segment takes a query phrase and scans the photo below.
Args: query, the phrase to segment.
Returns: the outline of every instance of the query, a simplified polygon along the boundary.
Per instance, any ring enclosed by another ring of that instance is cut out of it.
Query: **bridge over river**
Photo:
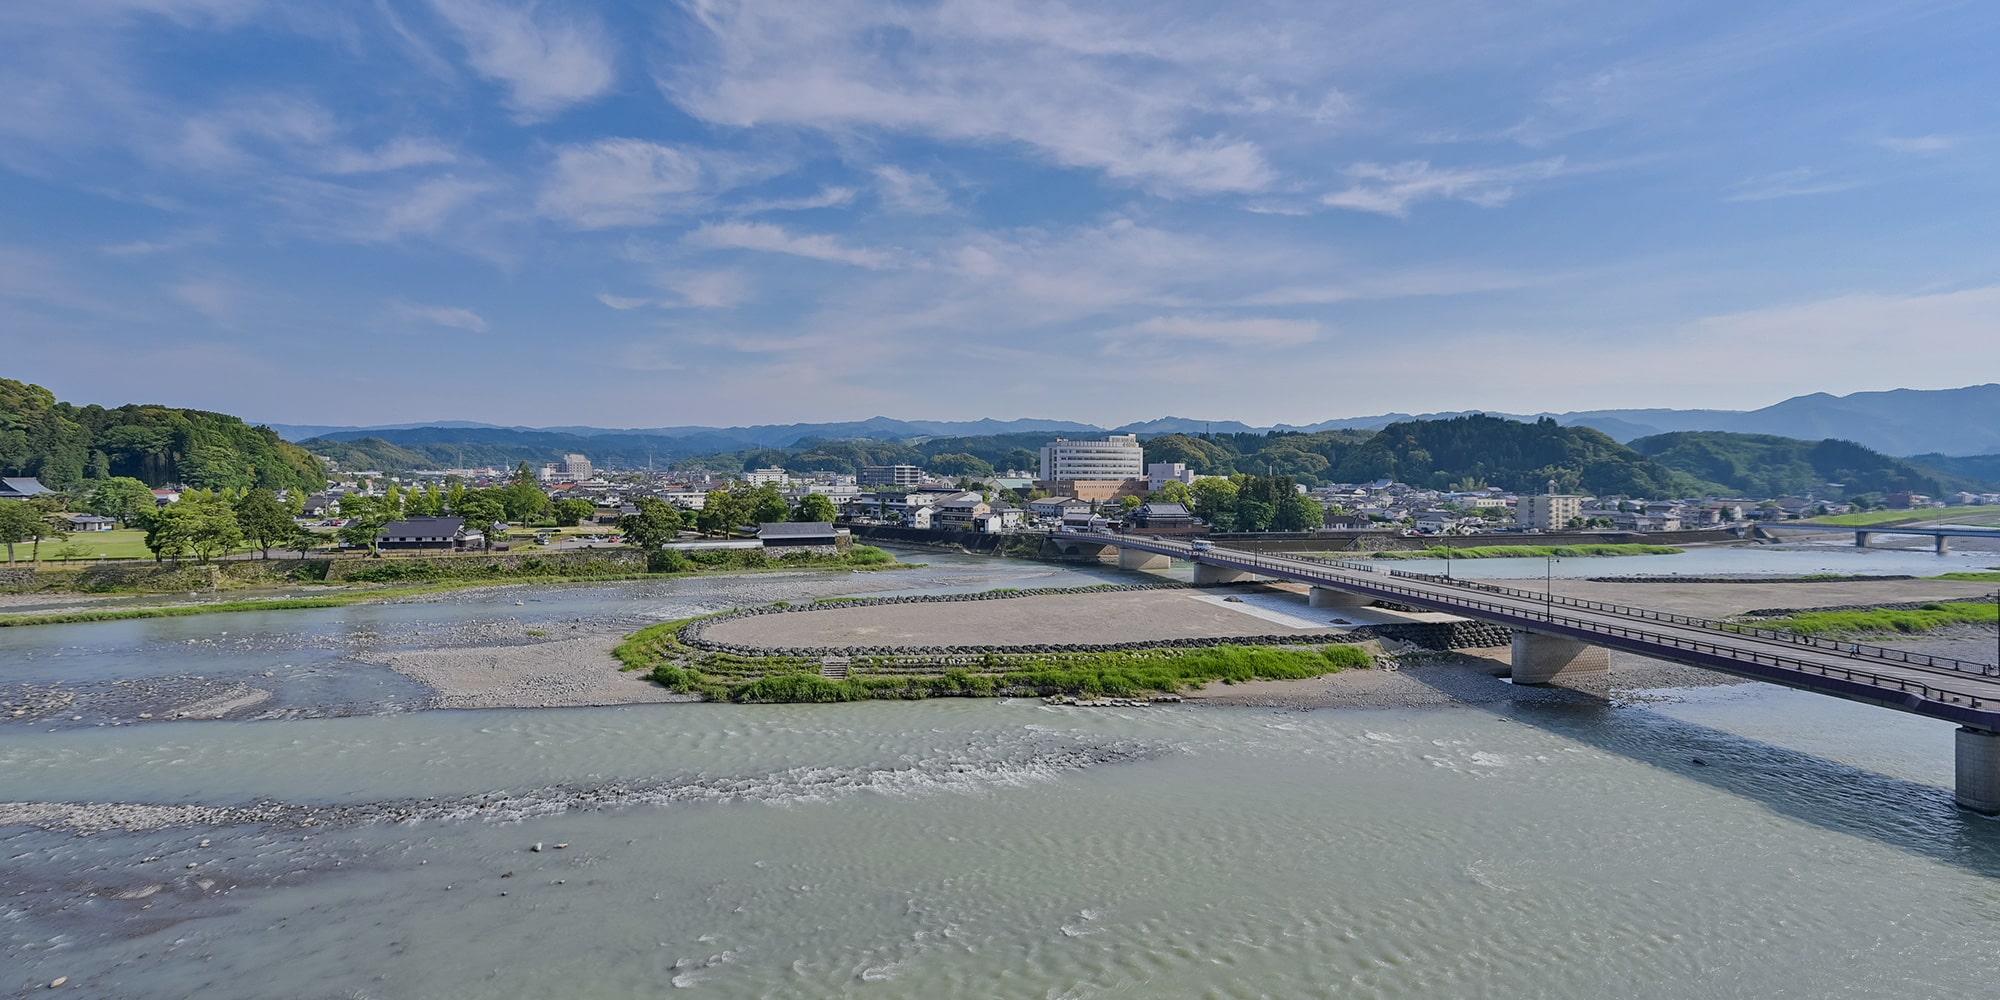
[[[1952,659],[1865,644],[1840,642],[1631,607],[1578,600],[1464,580],[1378,568],[1368,564],[1249,552],[1155,536],[1051,533],[1050,542],[1070,555],[1098,555],[1115,548],[1122,569],[1164,569],[1174,558],[1192,562],[1197,584],[1221,584],[1261,577],[1309,584],[1309,604],[1318,608],[1353,607],[1379,600],[1501,624],[1512,629],[1513,681],[1534,685],[1609,670],[1608,651],[1614,649],[1875,705],[1956,723],[1956,800],[1963,808],[2000,815],[2000,665]]]
[[[1948,538],[1977,538],[2000,539],[2000,527],[1968,526],[1900,526],[1890,525],[1868,526],[1850,526],[1785,522],[1775,522],[1767,525],[1760,525],[1757,530],[1766,537],[1778,538],[1777,532],[1793,531],[1853,533],[1856,547],[1869,547],[1872,536],[1879,534],[1929,537],[1934,539],[1935,552],[1941,555],[1949,551]]]

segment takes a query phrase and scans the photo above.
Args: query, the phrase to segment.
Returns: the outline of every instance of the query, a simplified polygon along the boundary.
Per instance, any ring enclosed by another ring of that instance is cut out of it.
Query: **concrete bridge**
[[[1983,538],[2000,539],[2000,527],[1959,526],[1955,527],[1902,527],[1890,525],[1878,526],[1850,526],[1780,522],[1772,525],[1760,525],[1758,530],[1768,536],[1779,531],[1836,532],[1853,532],[1856,547],[1868,548],[1872,536],[1880,534],[1934,537],[1935,551],[1941,555],[1949,551],[1948,538]]]
[[[1610,649],[1681,663],[1956,723],[1956,802],[1983,814],[2000,814],[2000,665],[1950,659],[1865,644],[1845,643],[1624,606],[1582,601],[1462,580],[1382,569],[1372,565],[1249,552],[1158,537],[1052,532],[1049,541],[1069,555],[1098,555],[1115,548],[1123,570],[1165,569],[1176,559],[1192,562],[1196,584],[1220,584],[1260,578],[1307,583],[1312,608],[1355,607],[1382,600],[1511,627],[1514,683],[1539,684],[1608,671]]]

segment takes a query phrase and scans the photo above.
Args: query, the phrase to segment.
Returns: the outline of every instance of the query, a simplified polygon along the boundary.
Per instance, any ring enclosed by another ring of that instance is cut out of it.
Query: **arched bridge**
[[[1608,650],[1619,650],[1958,723],[1956,800],[1968,809],[2000,815],[2000,665],[1952,659],[1864,644],[1842,643],[1700,618],[1559,597],[1475,582],[1378,568],[1365,564],[1249,552],[1155,536],[1053,533],[1049,540],[1069,554],[1093,554],[1115,547],[1123,569],[1165,568],[1174,558],[1194,563],[1196,583],[1218,584],[1258,577],[1308,584],[1313,607],[1356,606],[1380,600],[1491,622],[1512,628],[1514,681],[1533,684],[1608,670]]]

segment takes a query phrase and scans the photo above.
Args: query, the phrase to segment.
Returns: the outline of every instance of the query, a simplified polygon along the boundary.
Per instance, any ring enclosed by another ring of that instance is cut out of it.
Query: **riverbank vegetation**
[[[1447,559],[1612,557],[1617,556],[1682,554],[1685,550],[1677,547],[1637,543],[1591,544],[1548,546],[1524,545],[1457,546],[1435,546],[1425,549],[1404,551],[1386,550],[1367,554],[1369,558],[1402,560],[1417,559]]]
[[[299,584],[328,586],[330,593],[298,596],[294,585],[285,596],[199,603],[0,615],[0,627],[10,627],[172,617],[233,612],[326,608],[392,600],[478,587],[523,584],[550,585],[667,578],[698,574],[733,574],[815,569],[843,569],[866,571],[921,567],[919,563],[900,563],[885,551],[869,546],[858,546],[839,554],[798,552],[772,558],[759,549],[732,549],[700,553],[700,559],[662,561],[663,568],[639,569],[613,562],[596,563],[531,556],[510,559],[403,559],[372,561],[332,582],[301,580]]]
[[[1850,610],[1807,612],[1753,623],[1755,628],[1788,630],[1806,635],[1877,635],[1921,633],[1952,625],[1967,624],[1993,624],[2000,621],[2000,605],[1986,602],[1943,602],[1926,604],[1918,608]]]
[[[941,661],[931,658],[865,657],[853,659],[844,678],[822,676],[818,660],[798,657],[750,657],[699,650],[678,642],[679,629],[696,619],[682,619],[639,630],[613,651],[627,670],[644,670],[655,682],[677,692],[697,695],[708,701],[742,703],[807,703],[961,697],[1077,695],[1121,697],[1177,692],[1212,682],[1303,679],[1373,664],[1369,650],[1356,644],[1333,644],[1322,647],[1236,646],[1063,654],[992,654]]]

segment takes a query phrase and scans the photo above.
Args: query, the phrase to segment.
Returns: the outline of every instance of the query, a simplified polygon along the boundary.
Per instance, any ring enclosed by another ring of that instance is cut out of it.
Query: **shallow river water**
[[[873,576],[817,574],[470,593],[414,604],[0,631],[0,683],[258,677],[275,691],[268,720],[110,724],[107,717],[0,726],[0,801],[216,807],[203,821],[143,833],[0,827],[0,989],[29,993],[56,978],[92,997],[805,997],[1605,997],[1978,996],[2000,981],[2000,824],[1951,807],[1951,726],[1761,684],[1693,690],[1654,703],[1300,712],[1202,706],[1097,711],[1009,701],[426,712],[412,683],[355,656],[384,647],[483,641],[516,629],[646,621],[750,602],[886,589],[966,589],[1086,583],[1097,573],[931,556],[931,569]]]

